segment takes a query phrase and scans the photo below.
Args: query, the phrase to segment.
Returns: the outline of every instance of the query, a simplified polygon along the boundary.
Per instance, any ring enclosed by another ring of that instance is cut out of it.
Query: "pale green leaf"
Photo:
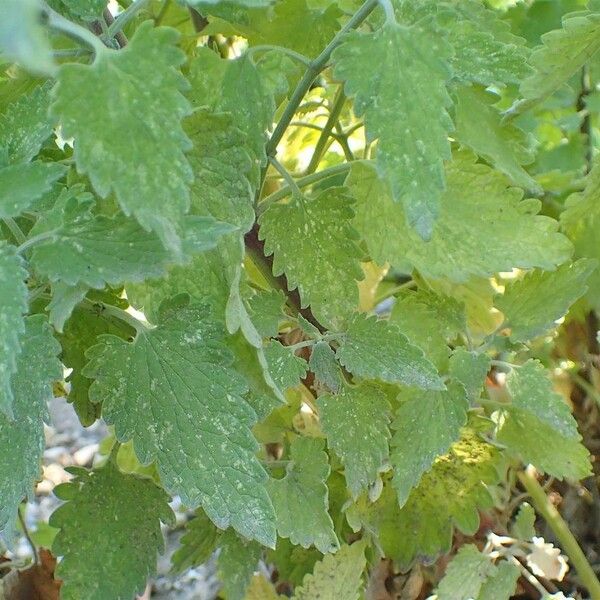
[[[289,349],[276,340],[273,340],[264,347],[264,352],[269,370],[272,378],[277,387],[282,393],[289,388],[299,385],[306,373],[308,366],[305,360],[300,357],[295,355],[294,351]]]
[[[21,347],[21,338],[25,330],[23,315],[27,310],[28,302],[27,303],[28,291],[24,282],[27,277],[27,272],[24,267],[24,262],[16,252],[14,247],[0,241],[0,413],[4,413],[10,416],[14,397],[11,382],[11,377],[17,368],[17,360]]]
[[[42,25],[42,3],[38,0],[2,0],[2,18],[0,22],[0,51],[7,59],[16,61],[26,69],[37,75],[51,76],[55,74],[57,68],[52,57],[51,48],[47,34]]]
[[[552,269],[569,258],[573,248],[565,237],[557,232],[557,223],[550,217],[538,214],[541,202],[533,199],[521,200],[522,194],[518,189],[509,187],[504,175],[482,164],[476,164],[471,154],[459,153],[447,167],[447,189],[442,196],[440,214],[430,242],[425,242],[405,225],[404,214],[400,205],[394,203],[384,187],[378,182],[374,167],[364,163],[355,164],[347,184],[357,201],[354,224],[369,247],[372,257],[380,264],[387,262],[396,265],[411,264],[423,274],[435,278],[446,278],[462,284],[472,276],[486,277],[499,271],[509,271],[514,267]]]
[[[518,578],[522,575],[519,569],[516,565],[502,560],[497,566],[496,572],[485,581],[481,587],[477,600],[509,600],[515,592]]]
[[[197,510],[194,517],[186,524],[185,532],[180,539],[180,545],[173,554],[171,560],[174,571],[181,572],[189,568],[203,564],[208,561],[214,552],[222,533],[215,526],[202,510]]]
[[[262,550],[260,545],[255,542],[250,542],[242,539],[232,530],[228,530],[221,536],[220,551],[217,561],[217,566],[227,600],[243,600],[251,578],[257,569]]]
[[[149,21],[138,28],[126,48],[118,51],[107,49],[97,56],[91,65],[70,63],[61,67],[51,112],[61,124],[63,137],[74,137],[74,154],[78,171],[88,176],[96,192],[103,198],[114,192],[121,207],[127,215],[133,214],[145,230],[154,230],[168,248],[179,250],[178,227],[182,216],[189,208],[189,185],[192,179],[192,171],[184,153],[191,145],[182,128],[181,119],[190,112],[190,105],[181,93],[188,85],[177,68],[184,60],[184,54],[174,46],[179,36],[175,30],[164,27],[153,28]]]
[[[358,117],[364,116],[368,140],[378,139],[376,162],[379,173],[390,184],[393,197],[402,203],[408,221],[422,238],[430,239],[440,209],[440,195],[445,186],[443,162],[451,157],[448,133],[453,127],[446,110],[451,103],[445,85],[451,74],[445,59],[450,51],[442,38],[424,35],[421,30],[388,23],[374,33],[351,32],[333,53],[334,76],[344,81],[347,95],[354,97],[354,110]]]
[[[332,520],[328,513],[328,490],[325,482],[330,473],[330,469],[322,441],[316,438],[298,437],[292,442],[290,461],[286,469],[286,476],[282,479],[269,481],[269,493],[274,505],[279,536],[290,539],[291,543],[307,547],[313,545],[323,553],[337,551],[339,545]]]
[[[354,374],[363,377],[381,380],[392,383],[401,383],[426,389],[441,390],[445,387],[433,364],[425,357],[422,350],[410,343],[398,327],[385,320],[357,313],[352,319],[337,351],[337,356],[341,364]]]
[[[71,13],[85,20],[91,21],[100,17],[107,4],[107,0],[60,0],[68,9]]]
[[[525,541],[530,541],[532,537],[536,535],[535,526],[536,516],[535,511],[531,505],[524,501],[520,506],[510,530],[511,535]]]
[[[40,467],[42,455],[45,446],[44,429],[44,421],[48,421],[47,400],[52,397],[52,383],[62,378],[62,369],[57,357],[59,349],[43,316],[38,315],[25,319],[25,332],[23,336],[23,348],[16,360],[16,371],[12,376],[12,385],[14,392],[13,412],[14,420],[9,420],[4,414],[0,414],[0,446],[3,450],[3,458],[0,464],[0,479],[2,483],[2,501],[0,505],[0,532],[7,529],[10,537],[10,532],[17,515],[18,506],[25,497],[33,498],[34,485],[40,477]]]
[[[143,465],[155,460],[166,490],[181,496],[183,502],[190,507],[201,506],[216,525],[224,529],[230,525],[243,535],[269,546],[275,544],[275,533],[273,509],[265,488],[266,473],[255,456],[257,445],[249,430],[257,419],[255,413],[243,398],[247,390],[245,382],[231,367],[233,356],[225,346],[223,327],[211,318],[206,306],[189,306],[186,297],[179,297],[161,306],[157,328],[139,331],[132,344],[113,336],[103,336],[101,343],[88,351],[89,362],[84,374],[94,380],[89,393],[93,401],[103,401],[102,414],[107,423],[114,424],[118,441],[133,439],[136,453]]]
[[[196,7],[200,9],[205,8],[209,13],[211,7],[222,5],[244,8],[260,8],[269,6],[272,2],[272,0],[184,0],[188,5]]]
[[[36,161],[32,163],[16,164],[10,165],[0,169],[0,218],[13,217],[19,216],[22,212],[30,208],[32,204],[44,194],[51,190],[53,184],[65,174],[67,170],[63,165]]]
[[[530,360],[522,366],[511,371],[506,380],[507,389],[512,399],[512,403],[506,410],[497,435],[498,441],[520,456],[525,464],[530,463],[540,470],[560,479],[565,478],[577,480],[588,476],[591,471],[589,453],[582,443],[576,422],[562,396],[553,390],[551,381],[542,365],[534,360]]]
[[[52,297],[50,302],[47,307],[49,314],[49,323],[53,325],[57,332],[62,333],[65,324],[71,315],[76,305],[80,303],[85,297],[89,289],[87,285],[80,283],[74,286],[70,286],[60,281],[51,284]]]
[[[62,580],[61,597],[65,600],[106,600],[110,598],[129,598],[144,591],[147,578],[155,574],[157,553],[163,551],[164,543],[159,521],[174,525],[174,516],[169,506],[167,494],[150,479],[121,473],[110,460],[104,467],[93,471],[77,468],[75,480],[59,487],[56,493],[68,500],[51,515],[50,524],[60,529],[53,543],[53,553],[63,557],[57,568],[56,575]]]
[[[271,289],[259,291],[247,299],[246,303],[250,317],[260,335],[264,337],[276,337],[279,331],[279,323],[284,317],[284,308],[286,300],[284,293],[280,290]]]
[[[479,400],[484,382],[487,374],[490,368],[490,359],[486,354],[467,350],[463,347],[457,347],[453,352],[449,362],[449,374],[463,385],[467,394],[467,398],[471,401],[475,401]]]
[[[375,481],[389,455],[388,441],[390,436],[389,430],[390,412],[391,408],[385,394],[375,385],[363,382],[356,386],[344,386],[338,395],[323,395],[318,398],[317,403],[322,428],[327,437],[328,445],[340,458],[344,467],[348,487],[355,497]]]
[[[353,214],[352,201],[344,188],[330,188],[314,198],[293,196],[287,204],[276,204],[269,207],[260,217],[260,237],[265,240],[265,254],[274,254],[273,275],[286,274],[289,289],[298,289],[303,307],[310,305],[315,317],[325,325],[340,325],[341,320],[351,314],[358,306],[358,287],[356,282],[363,277],[359,261],[362,254],[355,241],[357,236],[351,225]]]
[[[253,576],[248,586],[244,600],[279,600],[280,597],[275,590],[274,586],[265,577],[262,573],[260,573]]]
[[[521,167],[532,162],[531,141],[525,133],[511,122],[503,123],[500,111],[493,106],[495,100],[493,95],[482,88],[472,87],[460,87],[455,94],[457,98],[455,116],[456,130],[453,136],[460,142],[488,161],[505,174],[517,185],[534,192],[540,192],[542,187]]]
[[[398,495],[398,501],[401,507],[407,502],[412,489],[418,485],[424,473],[430,470],[438,456],[447,453],[451,445],[459,439],[461,430],[467,420],[467,412],[468,404],[463,386],[452,380],[445,391],[408,391],[404,400],[396,412],[392,426],[394,433],[391,442],[391,461],[394,471],[392,483]]]
[[[359,541],[351,545],[344,545],[334,554],[328,554],[319,562],[315,564],[313,573],[306,576],[301,585],[295,592],[292,600],[358,600],[360,596],[363,573],[366,567],[365,550],[365,542]]]
[[[341,383],[341,374],[334,352],[329,344],[324,341],[318,341],[312,348],[311,355],[309,361],[309,367],[318,381],[326,386],[334,392],[339,390]]]
[[[572,304],[587,291],[586,283],[589,276],[597,267],[597,261],[582,259],[574,263],[566,264],[551,272],[536,271],[526,274],[523,278],[507,284],[504,294],[498,297],[495,303],[496,307],[504,313],[504,326],[511,328],[511,339],[518,341],[525,341],[541,335],[555,326],[555,322],[566,314]]]
[[[497,570],[489,555],[482,554],[474,544],[465,544],[459,550],[447,567],[445,574],[437,588],[437,600],[471,600],[478,597],[483,583],[490,577],[496,574]]]
[[[42,145],[52,134],[53,123],[48,114],[48,109],[50,102],[50,82],[37,86],[22,95],[8,106],[0,118],[0,147],[6,148],[10,163],[28,162],[37,155]]]

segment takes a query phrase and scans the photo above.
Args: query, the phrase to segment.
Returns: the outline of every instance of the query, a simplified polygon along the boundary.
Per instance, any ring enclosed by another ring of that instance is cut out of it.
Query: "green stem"
[[[306,187],[322,180],[348,172],[352,165],[349,163],[342,163],[312,174],[299,178],[294,182],[296,187],[300,189]],[[285,186],[266,197],[260,203],[257,208],[257,214],[260,215],[274,203],[290,195],[293,191],[290,186]]]
[[[526,471],[521,471],[518,475],[519,479],[531,498],[532,503],[536,511],[542,516],[553,532],[575,569],[582,583],[587,589],[592,600],[600,600],[600,582],[573,534],[556,508],[547,497],[542,487],[534,476]]]
[[[12,218],[6,217],[3,220],[5,224],[10,231],[14,238],[17,244],[23,244],[27,238],[18,225]]]
[[[311,64],[298,84],[291,97],[267,145],[266,151],[268,155],[272,155],[276,154],[277,146],[281,140],[298,107],[317,76],[326,65],[330,58],[332,53],[341,42],[345,34],[349,31],[357,27],[365,20],[378,4],[378,0],[366,0],[362,6],[335,36],[327,46]]]
[[[346,98],[344,92],[343,85],[340,85],[337,93],[327,121],[316,144],[314,151],[306,171],[306,175],[310,174],[316,171],[325,150],[329,138],[332,134],[333,129],[338,120],[344,105]]]
[[[39,564],[39,559],[37,549],[32,539],[21,511],[21,507],[19,506],[17,511],[18,519],[22,529],[22,531],[32,551],[33,558],[35,566]]]
[[[53,238],[56,234],[56,230],[52,230],[44,232],[25,240],[17,249],[17,254],[23,254],[27,250],[32,247],[38,244],[46,241]]]
[[[123,30],[126,25],[131,21],[140,10],[150,3],[150,0],[138,0],[132,3],[126,10],[122,12],[108,28],[108,37],[113,38],[119,32]]]
[[[164,0],[159,12],[157,16],[154,20],[155,27],[156,26],[160,26],[171,4],[172,0]]]
[[[86,298],[82,302],[81,306],[91,311],[105,315],[111,316],[129,325],[136,330],[137,333],[142,333],[148,330],[149,326],[142,322],[126,311],[113,305],[90,300]]]
[[[287,183],[287,186],[292,194],[301,198],[302,194],[299,188],[294,179],[284,166],[274,157],[269,157],[269,161]]]
[[[47,23],[49,27],[58,31],[71,38],[89,45],[97,56],[106,50],[106,47],[99,38],[87,29],[79,25],[68,20],[47,5],[43,5],[43,10],[47,19]]]
[[[277,51],[287,55],[295,60],[302,63],[305,67],[310,67],[311,63],[310,59],[300,53],[288,48],[272,45],[257,45],[251,47],[247,49],[246,54],[250,56],[256,52],[260,52]]]
[[[509,362],[498,360],[491,360],[490,363],[493,366],[504,368],[510,370],[517,369],[521,367],[521,365],[514,364]]]

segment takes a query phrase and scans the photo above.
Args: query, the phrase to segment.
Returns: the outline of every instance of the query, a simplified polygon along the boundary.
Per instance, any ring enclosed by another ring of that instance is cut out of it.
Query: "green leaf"
[[[22,212],[28,209],[34,202],[51,189],[53,184],[65,174],[67,170],[63,165],[52,163],[37,162],[10,165],[0,169],[0,218],[13,217],[19,216]]]
[[[273,564],[278,572],[280,581],[285,581],[289,582],[296,587],[300,586],[304,578],[308,573],[312,572],[316,563],[323,558],[323,554],[313,547],[307,549],[300,546],[293,545],[288,539],[278,538],[276,549],[268,551],[267,558],[268,562]]]
[[[262,551],[261,546],[255,542],[245,541],[232,531],[228,530],[221,536],[220,553],[217,560],[217,566],[227,600],[243,600],[251,578],[257,568]]]
[[[281,290],[270,289],[272,290],[257,291],[254,295],[247,299],[247,306],[251,319],[260,335],[264,337],[276,337],[279,331],[279,324],[285,315],[283,311],[286,300],[285,296]]]
[[[445,60],[449,53],[449,48],[441,38],[426,35],[419,29],[387,23],[374,33],[351,32],[333,54],[334,76],[344,81],[347,95],[354,97],[354,109],[357,116],[364,116],[368,140],[379,139],[376,159],[378,172],[390,185],[394,199],[401,202],[408,221],[422,238],[430,239],[440,208],[440,195],[445,186],[443,162],[451,157],[448,133],[453,127],[446,110],[451,103],[445,85],[451,73]]]
[[[462,347],[459,347],[454,350],[449,362],[449,374],[463,385],[467,393],[467,398],[471,401],[475,401],[479,400],[484,382],[490,367],[490,359],[486,354],[473,351],[469,351]]]
[[[322,428],[327,437],[328,445],[340,458],[345,469],[345,475],[348,486],[354,497],[375,482],[389,454],[388,442],[389,438],[390,405],[383,391],[374,384],[362,382],[356,386],[344,386],[338,395],[323,395],[318,398],[317,403]]]
[[[527,274],[521,279],[508,284],[503,295],[496,300],[496,307],[504,313],[505,318],[504,327],[511,327],[511,339],[518,341],[525,341],[541,335],[555,326],[555,322],[566,314],[572,304],[587,291],[586,283],[589,276],[597,267],[597,261],[582,259],[574,263],[563,265],[553,272],[535,271]]]
[[[515,565],[506,561],[502,561],[497,566],[496,573],[491,576],[483,583],[477,600],[509,600],[515,592],[518,580],[521,575],[519,568]]]
[[[536,515],[532,506],[526,502],[523,502],[520,507],[510,530],[511,535],[525,541],[530,541],[536,534],[535,527]]]
[[[359,262],[362,253],[355,242],[357,236],[350,223],[354,214],[351,205],[351,199],[344,188],[330,188],[313,198],[293,196],[287,204],[276,204],[269,207],[260,217],[260,237],[265,240],[265,252],[267,256],[274,253],[273,272],[275,276],[286,274],[289,290],[298,289],[303,307],[310,305],[315,317],[325,325],[339,325],[342,318],[347,317],[358,307],[358,288],[356,281],[363,277]]]
[[[107,0],[60,0],[69,10],[73,14],[85,20],[90,21],[100,17],[107,4]]]
[[[533,155],[530,148],[532,144],[530,137],[512,123],[502,123],[502,115],[493,105],[496,100],[494,95],[481,88],[464,86],[458,89],[456,93],[457,99],[455,116],[456,130],[453,137],[487,160],[510,178],[513,183],[533,192],[540,193],[542,188],[521,166],[533,162]]]
[[[89,388],[92,381],[83,375],[83,369],[87,362],[85,354],[88,349],[98,343],[98,336],[105,334],[115,335],[127,339],[132,338],[135,332],[132,327],[120,320],[106,314],[100,309],[92,311],[76,307],[64,327],[64,332],[58,336],[62,349],[61,359],[66,367],[73,371],[65,378],[69,385],[68,401],[72,403],[83,426],[90,426],[100,415],[100,405],[91,402],[89,396]]]
[[[275,508],[278,535],[282,537],[289,538],[292,544],[296,544],[306,548],[313,545],[323,553],[334,552],[340,547],[331,518],[328,513],[328,491],[325,483],[330,472],[327,456],[323,449],[323,441],[313,438],[298,437],[291,444],[291,459],[286,469],[286,476],[282,479],[269,481],[269,493]]]
[[[85,297],[89,289],[85,284],[78,284],[75,286],[70,286],[59,281],[51,285],[52,295],[51,300],[47,307],[49,314],[49,321],[59,333],[63,333],[64,325],[71,315],[76,305],[80,303]]]
[[[531,463],[538,469],[560,479],[566,478],[577,480],[588,476],[591,471],[589,454],[586,448],[582,445],[576,422],[562,396],[553,390],[551,381],[542,365],[537,360],[529,360],[524,365],[511,371],[506,380],[507,389],[512,399],[511,405],[506,408],[504,421],[500,426],[497,436],[498,441],[521,456],[524,463]]]
[[[526,110],[551,94],[570,79],[600,48],[600,14],[587,11],[580,11],[565,15],[562,20],[562,28],[541,35],[542,44],[532,53],[530,61],[536,71],[521,83],[520,90],[524,98],[519,104],[519,111]]]
[[[357,201],[354,224],[369,247],[372,257],[380,264],[387,262],[399,266],[411,264],[424,275],[464,283],[472,276],[486,277],[499,271],[509,271],[513,268],[527,268],[538,267],[551,270],[569,258],[572,251],[571,243],[557,231],[557,223],[550,217],[539,215],[540,202],[533,199],[521,200],[522,193],[518,189],[509,187],[504,175],[482,164],[475,164],[473,156],[460,152],[447,167],[447,189],[442,197],[440,213],[432,239],[427,243],[405,226],[404,214],[401,207],[393,202],[383,186],[378,182],[374,168],[364,163],[354,164],[347,184]]]
[[[0,479],[2,483],[2,501],[0,505],[0,532],[8,529],[7,539],[11,537],[10,533],[17,516],[18,506],[25,497],[33,498],[34,485],[40,476],[40,465],[45,444],[44,431],[44,421],[48,421],[47,400],[52,397],[52,383],[62,378],[62,368],[57,356],[59,349],[43,316],[37,315],[25,319],[22,351],[15,359],[15,371],[11,379],[14,392],[13,413],[14,420],[9,420],[4,414],[0,414],[0,447],[3,451],[3,458],[0,464]]]
[[[279,600],[280,597],[275,590],[274,586],[266,578],[262,573],[260,573],[253,576],[248,586],[244,600]]]
[[[488,555],[482,554],[474,544],[464,544],[459,550],[448,566],[446,572],[437,589],[437,599],[442,600],[470,600],[478,597],[483,584],[490,577],[496,575],[497,569]]]
[[[42,26],[42,4],[37,0],[3,0],[2,7],[2,19],[0,23],[0,50],[7,59],[16,61],[26,69],[36,75],[53,76],[56,72],[56,65],[52,57],[51,47],[47,36]]]
[[[21,96],[9,105],[0,118],[0,147],[6,148],[10,163],[21,163],[28,162],[39,153],[42,144],[52,135],[53,122],[48,113],[51,86],[49,82],[42,85],[38,85]]]
[[[105,600],[109,598],[127,598],[143,592],[147,578],[155,573],[157,552],[163,552],[164,544],[159,521],[174,525],[174,516],[168,504],[168,495],[149,479],[121,473],[110,460],[104,467],[93,471],[77,468],[75,481],[60,486],[56,492],[67,501],[51,515],[50,524],[60,529],[53,543],[53,553],[63,556],[55,574],[62,580],[61,599],[76,600],[84,597],[90,600]],[[114,568],[116,559],[119,565],[118,569]]]
[[[180,539],[180,545],[171,557],[171,562],[173,566],[173,570],[179,573],[189,568],[203,564],[208,561],[214,552],[221,535],[221,533],[202,510],[197,510],[193,519],[186,524],[185,532]]]
[[[290,350],[274,339],[264,347],[264,353],[271,376],[274,382],[282,393],[289,388],[299,385],[306,373],[308,366],[305,360],[295,355],[293,350]]]
[[[449,453],[437,459],[432,470],[425,474],[418,486],[412,492],[404,507],[399,507],[396,493],[391,485],[385,485],[380,498],[372,505],[363,494],[357,503],[347,509],[347,518],[355,531],[362,527],[376,535],[385,555],[397,561],[404,571],[418,558],[431,561],[440,553],[450,551],[454,524],[465,534],[473,535],[479,527],[479,510],[484,510],[493,506],[493,500],[486,485],[498,483],[498,449],[480,439],[477,433],[471,429],[465,429],[461,440],[453,445]]]
[[[206,306],[189,306],[187,297],[182,296],[162,304],[157,327],[139,332],[131,344],[113,336],[107,336],[87,353],[90,362],[84,373],[94,379],[89,396],[96,402],[103,402],[102,414],[107,423],[113,424],[118,441],[133,439],[137,456],[144,465],[155,459],[166,489],[181,496],[183,502],[192,508],[200,505],[219,528],[232,526],[243,535],[271,547],[276,543],[273,510],[265,488],[266,473],[254,455],[258,445],[249,431],[257,417],[243,397],[247,390],[244,381],[231,367],[233,356],[225,346],[223,327],[211,318]]]
[[[188,5],[200,8],[205,8],[210,12],[211,7],[222,5],[247,8],[260,8],[269,6],[272,2],[272,0],[184,0]]]
[[[191,145],[183,131],[180,119],[191,112],[189,104],[181,92],[188,85],[177,68],[184,60],[184,54],[174,46],[179,36],[175,30],[164,27],[153,28],[149,21],[139,27],[125,49],[118,51],[106,49],[89,65],[70,63],[61,67],[51,112],[61,124],[63,137],[74,137],[74,154],[78,171],[88,176],[96,192],[103,198],[113,192],[126,215],[133,214],[145,230],[154,230],[168,248],[178,250],[180,245],[178,228],[182,216],[189,208],[189,185],[192,180],[192,171],[184,153]]]
[[[343,545],[336,554],[327,554],[320,562],[316,563],[313,573],[306,576],[302,584],[295,592],[292,600],[337,600],[341,599],[348,600],[358,600],[360,596],[363,571],[366,567],[365,546],[364,542],[358,541],[351,545]]]
[[[406,337],[396,326],[385,320],[374,317],[368,317],[363,314],[355,314],[349,324],[336,354],[341,364],[354,374],[365,378],[378,379],[392,383],[401,383],[426,389],[441,390],[445,387],[435,368],[425,357],[421,349],[410,343]]]
[[[14,398],[11,382],[11,377],[17,369],[17,359],[21,349],[21,339],[25,330],[23,315],[27,310],[28,304],[28,291],[24,282],[27,277],[27,272],[24,267],[24,262],[13,247],[0,240],[0,412],[9,416],[13,413],[11,408]]]
[[[459,439],[461,430],[467,420],[467,412],[468,404],[463,386],[454,381],[448,384],[448,389],[444,391],[413,391],[406,394],[406,399],[397,410],[392,426],[394,433],[391,443],[391,460],[394,470],[392,483],[398,494],[398,501],[401,507],[406,504],[412,489],[416,487],[424,474],[431,469],[437,457],[448,452],[451,445]]]
[[[317,380],[334,392],[338,391],[342,383],[340,370],[336,358],[335,353],[327,342],[323,341],[319,341],[313,346],[309,362],[309,368],[314,374]]]
[[[129,281],[135,282],[150,278],[157,278],[166,273],[167,267],[177,261],[178,257],[164,247],[157,235],[144,230],[136,221],[119,213],[112,217],[93,214],[90,194],[82,194],[77,198],[69,197],[72,192],[66,191],[54,210],[51,219],[60,218],[60,224],[53,228],[50,221],[36,224],[35,233],[48,231],[48,237],[33,247],[31,262],[36,270],[53,281],[61,281],[73,286],[82,283],[95,288],[102,288],[107,283],[113,285]],[[214,248],[219,238],[232,229],[230,225],[216,221],[210,217],[199,217],[187,216],[182,222],[183,250],[189,254]]]

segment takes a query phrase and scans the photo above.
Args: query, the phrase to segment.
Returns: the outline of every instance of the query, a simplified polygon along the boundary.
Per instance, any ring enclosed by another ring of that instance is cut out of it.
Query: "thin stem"
[[[269,157],[269,161],[282,177],[286,182],[288,187],[293,195],[300,197],[302,196],[302,194],[294,179],[284,166],[274,157]]]
[[[98,55],[105,51],[106,47],[99,38],[87,29],[79,25],[68,20],[47,5],[43,5],[43,11],[47,19],[47,23],[49,27],[62,33],[67,36],[84,43],[91,47],[96,55]]]
[[[147,331],[150,327],[143,322],[139,320],[126,311],[113,305],[95,301],[84,299],[81,305],[85,308],[101,313],[101,314],[111,316],[126,323],[136,330],[136,332],[141,333]]]
[[[115,442],[112,447],[109,455],[109,459],[108,460],[116,466],[117,466],[117,459],[119,450],[121,446],[121,444],[119,441],[115,440]]]
[[[325,66],[329,60],[333,51],[341,42],[345,34],[349,31],[359,26],[377,6],[378,0],[367,0],[362,6],[335,36],[327,46],[311,64],[298,84],[291,97],[267,145],[267,155],[274,155],[277,150],[277,146],[281,140],[299,105],[311,86],[316,77]]]
[[[382,7],[385,13],[386,21],[388,23],[396,23],[396,18],[393,6],[390,0],[379,0],[379,3]]]
[[[115,37],[118,32],[122,31],[127,24],[131,21],[140,10],[150,3],[150,0],[138,0],[132,3],[126,10],[122,12],[108,28],[108,36],[111,38]]]
[[[170,7],[172,0],[164,0],[159,12],[154,21],[155,26],[159,26],[162,22],[167,12]]]
[[[313,154],[305,173],[307,175],[315,172],[325,151],[328,140],[332,133],[334,127],[338,120],[344,105],[346,98],[344,92],[343,85],[340,85],[335,98],[327,121],[316,144]]]
[[[17,249],[17,254],[22,254],[31,247],[46,241],[53,238],[56,234],[56,230],[52,230],[44,232],[25,240]]]
[[[310,67],[311,63],[310,59],[302,54],[291,49],[279,46],[271,45],[258,45],[250,47],[246,51],[246,55],[251,55],[257,52],[278,51],[283,53],[303,64],[305,67]]]
[[[575,372],[570,372],[570,376],[577,385],[579,385],[600,407],[600,392],[593,387],[586,379]]]
[[[322,180],[348,172],[352,165],[349,163],[342,163],[312,174],[299,178],[294,182],[296,187],[300,189],[306,187]],[[284,198],[292,193],[292,188],[289,186],[285,186],[275,192],[264,198],[257,208],[257,214],[261,214],[266,210],[274,203]]]
[[[523,471],[518,474],[519,479],[531,498],[532,503],[535,509],[544,519],[558,540],[578,574],[579,578],[588,591],[593,600],[600,600],[600,582],[573,534],[554,505],[549,500],[542,487],[534,476],[527,471]]]
[[[52,52],[53,57],[56,58],[77,57],[80,56],[89,55],[91,51],[87,48],[73,48],[69,49],[59,49]]]
[[[494,366],[511,370],[514,369],[520,368],[521,365],[514,364],[509,362],[498,360],[491,360],[490,363],[493,367]]]
[[[5,224],[10,231],[14,238],[17,244],[23,244],[27,238],[18,225],[12,218],[6,217],[3,220]]]
[[[36,546],[32,539],[27,527],[26,523],[21,511],[20,505],[17,512],[19,522],[21,526],[23,534],[31,548],[35,565],[39,564],[39,559]]]
[[[108,35],[108,30],[106,26],[110,27],[115,21],[115,19],[112,14],[107,7],[103,12],[104,29],[106,29],[106,34]],[[115,34],[115,39],[120,49],[128,45],[128,39],[122,31],[120,31]]]

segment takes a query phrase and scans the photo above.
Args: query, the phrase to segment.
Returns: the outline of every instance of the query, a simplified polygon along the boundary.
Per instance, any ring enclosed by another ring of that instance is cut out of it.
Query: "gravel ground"
[[[71,476],[65,471],[65,467],[76,465],[91,468],[97,455],[100,441],[107,435],[107,428],[101,420],[88,428],[82,427],[71,405],[66,402],[64,398],[55,398],[49,404],[51,424],[45,428],[46,448],[43,457],[43,477],[36,489],[36,495],[33,501],[29,502],[25,514],[25,520],[30,531],[35,533],[40,522],[47,523],[49,516],[62,503],[51,493],[55,486],[69,480]],[[215,600],[220,586],[216,574],[216,567],[214,558],[205,565],[191,569],[175,577],[170,575],[170,557],[177,547],[183,524],[189,516],[182,508],[179,499],[175,498],[171,504],[177,518],[177,525],[173,530],[164,528],[166,552],[158,559],[157,577],[149,583],[149,587],[144,597],[163,600]],[[19,558],[31,557],[31,550],[25,538],[20,538],[14,550],[14,555]]]

